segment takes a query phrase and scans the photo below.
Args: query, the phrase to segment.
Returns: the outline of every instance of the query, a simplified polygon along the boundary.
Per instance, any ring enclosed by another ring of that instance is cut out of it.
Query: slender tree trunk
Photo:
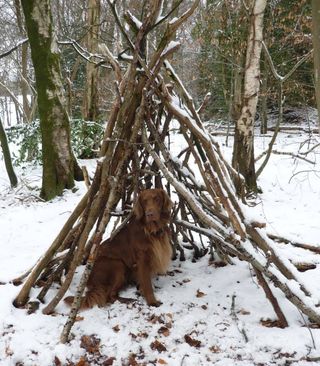
[[[263,36],[263,18],[266,5],[266,0],[256,0],[254,4],[250,19],[250,28],[246,54],[246,58],[244,82],[244,90],[241,108],[241,114],[236,123],[235,130],[235,135],[232,164],[237,171],[244,176],[248,190],[251,191],[257,191],[257,187],[254,160],[254,124],[258,98],[260,75],[260,60]]]
[[[316,100],[318,112],[318,118],[319,134],[320,132],[320,4],[319,0],[312,0],[312,37],[314,52],[313,51],[314,59],[314,64],[315,86],[315,90]]]
[[[20,82],[23,105],[24,115],[24,122],[30,122],[31,112],[32,109],[29,102],[28,97],[28,93],[30,90],[27,80],[28,80],[28,43],[24,43],[21,47],[21,78]],[[20,0],[14,0],[14,4],[16,13],[17,22],[20,34],[22,37],[26,37],[26,33],[24,28],[21,8],[21,4]]]
[[[85,120],[96,121],[98,114],[98,70],[93,63],[86,63],[86,80],[84,96],[83,103],[84,101],[83,110],[83,117]],[[88,24],[87,45],[87,49],[92,53],[96,53],[98,49],[99,34],[100,24],[100,0],[88,0]]]
[[[264,74],[262,78],[261,86],[260,107],[260,115],[261,113],[260,119],[261,123],[260,128],[260,133],[262,134],[266,134],[268,130],[268,118],[267,111],[268,113],[267,102],[268,81],[268,78],[267,69],[265,65],[264,68]]]
[[[69,119],[66,109],[65,97],[60,68],[60,55],[56,40],[53,31],[53,27],[51,9],[49,0],[22,0],[22,5],[25,18],[26,28],[29,39],[31,54],[35,72],[42,139],[42,151],[43,171],[41,197],[47,200],[51,199],[58,195],[62,194],[63,190],[74,186],[74,173],[79,174],[74,156],[71,149]]]
[[[12,187],[16,187],[18,183],[18,181],[15,173],[13,167],[8,143],[6,134],[1,119],[0,120],[0,142],[2,149],[6,168],[10,182],[10,183]]]

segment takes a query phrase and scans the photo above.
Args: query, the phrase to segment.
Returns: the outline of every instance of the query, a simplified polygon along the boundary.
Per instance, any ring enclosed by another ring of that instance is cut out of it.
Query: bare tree
[[[260,60],[263,37],[263,22],[264,12],[266,5],[266,0],[255,0],[250,17],[250,28],[246,54],[245,72],[244,81],[244,90],[241,103],[241,113],[240,118],[236,121],[232,165],[237,171],[245,177],[246,184],[250,191],[257,191],[257,187],[254,160],[254,125],[259,91],[260,65]]]
[[[81,178],[81,171],[72,152],[70,141],[70,135],[69,118],[66,109],[64,91],[61,78],[59,49],[54,35],[50,2],[49,0],[22,0],[22,4],[31,51],[31,55],[35,71],[40,120],[40,125],[42,137],[42,149],[43,171],[41,197],[47,200],[51,199],[62,193],[65,188],[72,188],[74,185],[74,178]]]
[[[83,117],[85,120],[89,120],[93,121],[97,119],[98,111],[98,75],[99,69],[92,63],[86,63],[86,78],[85,91],[83,101]],[[88,51],[95,54],[98,50],[98,46],[100,27],[100,0],[89,0],[88,3],[87,15],[88,19],[87,46]]]
[[[28,42],[21,44],[21,63],[20,80],[22,99],[24,115],[25,122],[29,122],[30,120],[32,109],[28,99],[28,93],[30,93],[28,81]],[[24,28],[24,24],[21,7],[21,0],[14,0],[15,11],[20,35],[24,38],[26,37],[26,32]]]

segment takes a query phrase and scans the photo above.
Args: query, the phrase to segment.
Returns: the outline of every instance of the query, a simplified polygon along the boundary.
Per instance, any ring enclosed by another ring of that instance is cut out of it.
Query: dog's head
[[[168,221],[170,217],[170,214],[173,204],[168,195],[163,189],[147,189],[142,191],[139,195],[136,203],[134,207],[134,214],[138,220],[142,220],[148,224],[152,222],[158,222],[162,220]]]

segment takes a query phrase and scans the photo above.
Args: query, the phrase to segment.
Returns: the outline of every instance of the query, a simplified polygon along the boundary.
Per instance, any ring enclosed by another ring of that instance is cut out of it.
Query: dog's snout
[[[146,217],[151,218],[155,216],[154,212],[152,211],[147,211],[146,213]]]

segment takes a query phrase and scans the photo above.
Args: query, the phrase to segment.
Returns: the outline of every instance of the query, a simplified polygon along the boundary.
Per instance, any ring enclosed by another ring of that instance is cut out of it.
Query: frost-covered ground
[[[271,328],[262,325],[261,319],[275,319],[274,313],[246,263],[237,261],[234,266],[216,267],[205,257],[195,263],[174,261],[171,266],[170,273],[155,280],[156,296],[164,303],[158,308],[149,308],[132,287],[123,295],[137,298],[137,302],[130,304],[116,303],[101,309],[96,308],[81,313],[72,331],[74,338],[68,345],[59,344],[59,337],[67,316],[67,308],[61,303],[53,316],[45,316],[39,311],[30,315],[24,310],[14,308],[11,303],[20,289],[8,282],[32,266],[50,244],[86,189],[79,183],[77,193],[67,192],[64,196],[46,204],[36,199],[41,180],[40,168],[19,169],[20,185],[16,190],[10,190],[2,159],[0,165],[0,366],[22,365],[39,366],[79,364],[86,365],[181,365],[185,366],[210,365],[228,366],[277,365],[320,365],[320,329],[307,329],[304,318],[283,296],[278,290],[274,290],[290,325],[287,329]],[[268,232],[300,242],[320,246],[320,147],[305,157],[315,164],[287,155],[273,155],[259,181],[263,192],[256,201],[256,205],[248,210],[247,214],[266,222]],[[294,262],[317,263],[317,269],[300,274],[303,279],[320,298],[320,256],[289,245],[279,244],[279,250]],[[281,133],[275,146],[276,151],[296,153],[303,142],[307,140],[307,135]],[[270,137],[256,137],[256,155],[267,148]],[[175,137],[174,149],[178,152],[181,140]],[[310,146],[303,144],[303,152],[317,143],[315,137]],[[226,155],[230,156],[232,148],[223,146]]]

